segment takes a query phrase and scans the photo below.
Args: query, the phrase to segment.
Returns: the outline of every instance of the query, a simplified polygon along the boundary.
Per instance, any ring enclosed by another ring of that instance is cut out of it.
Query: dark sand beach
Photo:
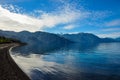
[[[10,43],[8,44],[0,44],[0,80],[30,80],[30,79],[18,66],[11,57],[9,53],[9,49],[12,47],[18,46],[20,44],[14,43]]]

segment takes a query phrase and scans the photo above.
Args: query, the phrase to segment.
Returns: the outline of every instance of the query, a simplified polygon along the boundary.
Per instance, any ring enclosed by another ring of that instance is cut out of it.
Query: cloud
[[[8,4],[10,5],[4,4],[6,5],[2,5],[3,8],[9,10],[11,12],[18,13],[22,13],[22,12],[24,9],[20,7],[19,7],[16,5],[12,6],[14,5]]]
[[[73,72],[74,74],[76,70],[73,68],[69,66],[65,66],[61,64],[55,63],[57,62],[52,62],[44,60],[44,56],[37,54],[31,54],[27,56],[23,56],[19,54],[21,53],[14,53],[10,51],[12,57],[22,70],[27,73],[28,76],[32,75],[33,73],[34,75],[34,70],[40,71],[41,72],[45,74],[49,73],[52,74],[59,73],[60,72],[65,74],[68,75],[71,73],[72,74]],[[42,77],[41,80],[43,80]]]
[[[100,21],[98,20],[102,20],[105,17],[108,12],[102,11],[104,12],[96,11],[89,11],[82,8],[82,9],[75,8],[77,7],[71,3],[72,4],[66,3],[64,4],[62,5],[64,6],[59,6],[56,10],[48,12],[43,11],[38,9],[39,10],[35,10],[31,13],[23,14],[23,11],[19,10],[22,9],[16,6],[10,5],[5,5],[3,8],[0,4],[0,29],[4,30],[15,31],[17,32],[25,30],[28,31],[32,32],[44,30],[55,27],[62,24],[63,25],[68,25],[66,26],[61,27],[66,30],[69,30],[74,28],[77,23],[79,26],[79,27],[83,26],[87,26],[92,25],[96,26],[100,25]]]
[[[84,26],[88,25],[86,26],[91,26],[100,27],[105,26],[104,23],[104,19],[108,18],[110,15],[111,14],[113,13],[110,11],[87,11],[88,14],[85,20],[84,21],[86,22],[82,23],[86,25]]]
[[[113,32],[112,33],[108,33],[100,34],[96,34],[100,37],[114,37],[112,38],[120,37],[120,32]]]
[[[31,16],[29,16],[25,14],[22,14],[9,11],[11,10],[6,9],[1,6],[0,7],[0,29],[5,30],[18,31],[16,32],[25,30],[33,32],[45,29],[46,28],[51,28],[57,26],[55,25],[63,24],[67,24],[72,23],[79,19],[79,18],[83,16],[83,15],[80,11],[73,8],[72,9],[68,6],[65,6],[64,8],[57,11],[54,11],[50,13],[42,12],[42,14],[37,17],[38,18]],[[12,10],[14,9],[13,5],[12,7],[11,5]]]
[[[67,30],[71,30],[71,29],[75,28],[75,25],[66,25],[68,26],[64,26],[63,29]]]
[[[108,29],[104,29],[101,31],[120,31],[120,28],[106,28]]]
[[[0,3],[6,4],[7,3],[15,3],[22,2],[31,1],[29,0],[0,0]]]
[[[120,19],[115,19],[117,20],[113,20],[104,24],[107,26],[120,26]]]

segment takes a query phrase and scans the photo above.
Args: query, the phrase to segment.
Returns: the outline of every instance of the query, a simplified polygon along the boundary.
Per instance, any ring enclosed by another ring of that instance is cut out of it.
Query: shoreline
[[[0,44],[0,62],[1,60],[0,65],[0,80],[30,80],[30,79],[20,68],[15,62],[12,58],[9,52],[10,50],[11,49],[17,46],[20,46],[20,44],[16,43],[11,43],[7,44]]]

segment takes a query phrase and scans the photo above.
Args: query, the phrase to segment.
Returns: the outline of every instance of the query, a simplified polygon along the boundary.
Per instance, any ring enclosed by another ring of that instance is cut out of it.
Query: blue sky
[[[15,31],[17,32],[25,30],[33,32],[38,31],[44,31],[54,33],[74,33],[83,32],[92,33],[97,35],[101,37],[116,37],[120,36],[120,0],[1,0],[0,3],[0,29],[4,30]]]

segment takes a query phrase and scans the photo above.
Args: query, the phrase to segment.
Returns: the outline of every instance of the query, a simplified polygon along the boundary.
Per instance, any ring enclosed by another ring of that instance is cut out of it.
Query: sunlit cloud
[[[0,18],[1,18],[0,21],[0,29],[5,30],[16,31],[18,31],[16,32],[25,30],[33,32],[45,29],[46,28],[51,28],[57,26],[55,25],[64,24],[72,23],[78,19],[82,16],[83,16],[83,14],[79,12],[81,11],[77,10],[74,9],[72,11],[71,8],[69,6],[65,7],[62,9],[58,11],[56,11],[49,13],[42,12],[42,14],[36,18],[36,17],[25,15],[27,14],[22,14],[9,11],[11,10],[6,9],[1,6],[0,7],[0,15],[1,13]],[[15,9],[13,8],[15,7],[11,6],[12,9]]]
[[[95,24],[90,22],[90,21],[92,20],[92,21],[94,22],[96,21],[93,21],[94,20],[100,19],[101,17],[102,15],[102,17],[106,15],[105,12],[93,12],[82,9],[83,10],[79,9],[81,10],[74,8],[76,7],[69,5],[71,4],[67,4],[63,6],[58,8],[57,10],[51,12],[47,12],[40,10],[34,10],[33,14],[31,17],[30,14],[23,14],[21,10],[16,6],[10,5],[9,6],[5,5],[4,7],[0,6],[0,15],[1,13],[0,18],[1,18],[0,21],[0,29],[4,30],[15,31],[17,32],[25,30],[28,31],[32,32],[44,30],[50,28],[57,27],[55,26],[63,24],[68,26],[63,26],[63,29],[68,30],[72,29],[77,26],[72,26],[75,25],[79,20],[79,24],[81,24],[86,23],[89,25],[89,24],[90,23],[93,25],[95,25]],[[35,15],[37,12],[37,16]],[[88,24],[87,21],[88,22],[89,22]],[[33,16],[34,15],[36,16]]]
[[[63,29],[68,30],[70,30],[76,27],[75,25],[66,25],[68,26],[64,26]]]

